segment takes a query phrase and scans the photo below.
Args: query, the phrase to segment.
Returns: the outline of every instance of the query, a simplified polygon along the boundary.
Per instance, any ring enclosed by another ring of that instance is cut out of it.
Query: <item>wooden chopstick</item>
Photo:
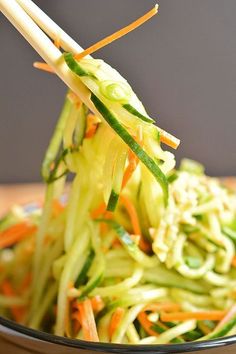
[[[30,0],[17,0],[18,3],[38,26],[52,39],[55,40],[59,38],[60,46],[66,51],[76,54],[83,52],[83,48],[74,40],[59,26],[46,14],[34,3]]]
[[[103,118],[94,106],[90,99],[91,93],[78,77],[69,69],[64,60],[61,52],[48,37],[16,0],[0,0],[0,9],[3,13],[13,25],[17,29],[44,60],[66,84],[86,105],[89,109],[102,119]],[[27,6],[28,12],[34,16],[41,25],[43,24],[44,31],[52,34],[52,25],[53,21],[46,15],[42,17],[42,12],[37,11],[37,17],[33,5],[29,10],[28,4],[32,2],[28,1],[24,2],[24,6]],[[64,43],[70,37],[64,33],[63,37]],[[59,27],[55,27],[54,31],[58,28]]]

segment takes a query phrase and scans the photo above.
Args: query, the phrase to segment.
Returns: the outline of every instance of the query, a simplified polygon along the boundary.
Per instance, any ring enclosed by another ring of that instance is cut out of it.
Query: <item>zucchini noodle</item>
[[[150,117],[126,80],[116,71],[101,60],[87,59],[76,60],[71,53],[65,53],[62,59],[89,90],[91,101],[100,117],[95,116],[72,92],[68,92],[62,111],[42,166],[42,175],[47,186],[44,205],[14,207],[0,221],[0,313],[6,317],[33,328],[77,339],[106,342],[136,344],[155,344],[180,343],[223,336],[236,333],[235,303],[236,269],[236,196],[217,179],[206,176],[200,163],[185,159],[175,171],[175,156],[161,147],[163,130],[154,125],[154,120]],[[169,140],[177,139],[165,133]],[[73,182],[67,182],[70,175]]]

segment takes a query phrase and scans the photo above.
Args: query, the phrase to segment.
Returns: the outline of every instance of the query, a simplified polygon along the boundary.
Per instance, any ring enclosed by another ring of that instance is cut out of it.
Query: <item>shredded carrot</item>
[[[100,223],[99,227],[100,225],[100,233],[101,235],[105,235],[107,233],[108,229],[108,225],[104,223]]]
[[[97,313],[103,309],[105,305],[102,299],[99,295],[95,296],[91,299],[91,301],[92,307],[94,312]]]
[[[234,267],[236,267],[236,256],[234,256],[232,260],[231,265]]]
[[[22,282],[20,291],[23,292],[28,289],[32,281],[32,273],[30,272],[28,272],[25,276]]]
[[[233,317],[236,315],[236,305],[233,305],[229,311],[227,311],[225,315],[218,324],[215,329],[218,329],[227,322]]]
[[[7,247],[13,246],[14,244],[31,235],[36,232],[37,228],[36,226],[30,225],[26,222],[22,222],[12,226],[6,230],[2,231],[0,234],[0,249]]]
[[[33,65],[33,67],[38,69],[44,71],[51,73],[55,73],[55,72],[47,63],[41,62],[34,62]]]
[[[159,302],[161,303],[155,303],[146,305],[143,311],[151,311],[155,312],[166,311],[176,311],[180,310],[180,305],[176,303],[166,302],[168,303],[162,302],[164,303]]]
[[[167,132],[159,128],[160,134],[160,141],[173,148],[173,149],[177,149],[180,143],[180,140]]]
[[[137,213],[133,204],[129,198],[123,195],[120,195],[120,200],[123,205],[127,211],[131,220],[131,225],[132,223],[133,230],[136,235],[141,235],[141,230],[139,222]]]
[[[106,211],[106,205],[103,201],[98,207],[91,212],[91,218],[96,219],[101,216],[103,215],[103,218],[106,219],[111,219],[113,214],[111,213],[113,212]],[[105,223],[100,223],[100,233],[102,234],[106,233],[108,229],[108,225]]]
[[[81,318],[79,310],[77,310],[73,312],[71,318],[75,320],[77,320],[81,325]]]
[[[137,166],[139,161],[138,157],[131,151],[129,153],[129,163],[125,170],[122,183],[122,190],[125,187],[131,177]]]
[[[79,60],[86,56],[91,54],[118,39],[132,31],[144,23],[155,15],[158,11],[158,5],[156,5],[156,6],[144,15],[132,23],[125,27],[112,34],[91,46],[82,52],[75,55],[75,59]]]
[[[121,243],[119,239],[115,239],[112,244],[112,248],[114,249],[121,248],[122,244],[121,246]]]
[[[151,247],[149,243],[142,237],[142,234],[140,225],[137,213],[134,206],[131,201],[130,199],[123,195],[121,195],[120,198],[121,203],[123,204],[128,213],[131,220],[132,227],[135,234],[136,235],[140,237],[139,244],[139,245],[142,250],[147,252],[150,251]]]
[[[223,319],[227,312],[225,311],[219,311],[216,310],[212,311],[192,312],[179,312],[165,313],[161,313],[161,321],[166,322],[179,321],[183,321],[191,319],[195,319],[200,321],[203,320],[207,320],[218,321],[222,319]]]
[[[138,320],[143,327],[146,332],[151,336],[158,336],[158,333],[151,328],[153,325],[153,323],[152,322],[148,320],[147,315],[145,312],[140,312],[140,314],[138,316]]]
[[[58,307],[56,303],[53,307],[53,312],[56,317],[58,312]]]
[[[108,330],[109,336],[110,340],[111,339],[114,333],[120,324],[125,312],[124,308],[118,307],[114,312],[112,316],[110,321]]]
[[[53,201],[52,208],[53,211],[52,212],[54,217],[56,217],[61,214],[64,210],[65,208],[58,199],[54,199]]]
[[[102,202],[98,207],[91,212],[91,216],[94,220],[95,219],[102,215],[106,210],[106,206],[105,202]]]
[[[85,135],[85,138],[91,138],[95,135],[97,128],[97,123],[95,126],[95,124],[88,130],[87,131]]]
[[[122,189],[125,187],[131,177],[137,166],[139,162],[139,158],[134,153],[132,150],[129,150],[128,157],[129,163],[124,173],[122,184]],[[142,130],[140,126],[138,133],[138,136],[134,136],[133,138],[137,141],[140,146],[143,146],[143,143]]]
[[[86,300],[78,304],[78,306],[81,318],[81,322],[83,334],[84,339],[90,341],[98,342],[99,340],[97,331],[96,324],[92,307],[91,301],[90,299],[86,299]]]
[[[68,95],[67,93],[67,98],[69,98],[71,102],[73,102],[77,107],[78,110],[81,107],[82,103],[82,102],[78,96],[72,91],[69,91]]]
[[[93,114],[88,114],[87,119],[87,127],[85,135],[85,138],[92,138],[95,134],[98,127],[98,122],[99,124],[100,120],[98,117]]]
[[[59,49],[61,45],[60,36],[58,32],[54,40],[54,45]]]
[[[72,301],[72,309],[73,311],[71,316],[73,327],[73,334],[76,335],[80,329],[81,327],[81,317],[78,306],[78,301],[76,300]]]
[[[73,326],[73,331],[74,335],[76,335],[80,329],[81,327],[81,319],[79,311],[77,311],[72,314]]]
[[[25,308],[23,307],[17,306],[13,306],[10,308],[12,315],[12,316],[16,322],[21,323],[25,313]],[[5,280],[4,281],[1,286],[1,287],[3,294],[9,297],[17,295],[10,282],[11,281]]]

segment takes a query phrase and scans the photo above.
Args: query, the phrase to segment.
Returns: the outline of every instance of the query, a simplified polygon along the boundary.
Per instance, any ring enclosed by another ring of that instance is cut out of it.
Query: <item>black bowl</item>
[[[166,354],[189,353],[196,354],[201,352],[203,354],[222,354],[223,352],[229,354],[236,354],[236,336],[225,337],[209,341],[196,342],[180,344],[156,345],[129,345],[101,343],[95,343],[79,340],[75,340],[57,336],[27,328],[7,319],[0,317],[0,354],[32,354],[36,353],[45,354],[80,354],[111,353],[134,354],[142,353],[155,354]]]

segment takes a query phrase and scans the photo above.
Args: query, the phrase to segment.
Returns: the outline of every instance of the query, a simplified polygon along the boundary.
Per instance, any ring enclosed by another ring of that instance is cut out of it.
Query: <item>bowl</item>
[[[213,340],[179,344],[151,345],[129,345],[105,343],[96,343],[62,337],[31,329],[4,318],[0,317],[0,354],[32,354],[36,353],[45,354],[84,354],[107,353],[136,354],[140,353],[157,354],[165,354],[190,353],[195,354],[199,353],[206,354],[222,354],[222,352],[229,354],[236,354],[236,336],[223,337]]]
[[[231,336],[219,338],[213,340],[205,341],[191,342],[180,344],[150,345],[132,345],[105,343],[97,343],[63,337],[58,336],[29,328],[21,325],[15,322],[0,316],[0,354],[32,354],[36,353],[43,354],[90,354],[101,353],[142,354],[165,354],[190,353],[195,354],[199,353],[204,354],[222,354],[222,350],[226,354],[236,354],[236,336]],[[36,201],[23,205],[25,212],[29,213],[40,207]],[[235,190],[235,178],[232,181]],[[227,179],[227,184],[230,185],[231,180]]]

